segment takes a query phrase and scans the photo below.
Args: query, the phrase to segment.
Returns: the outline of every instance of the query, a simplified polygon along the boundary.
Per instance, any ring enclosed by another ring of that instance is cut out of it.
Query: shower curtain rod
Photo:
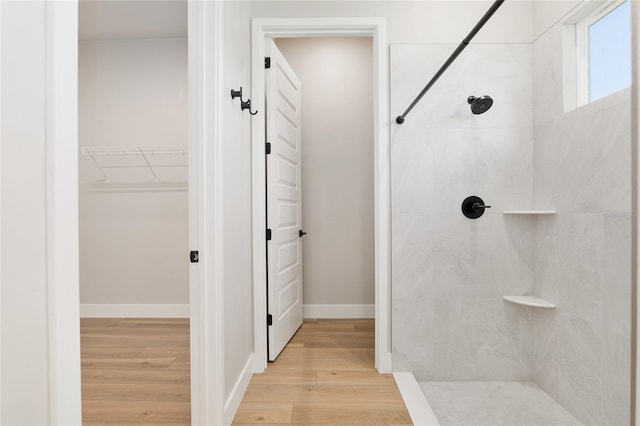
[[[395,121],[398,125],[404,123],[405,118],[426,93],[441,76],[467,46],[479,31],[498,9],[505,0],[496,0],[484,15],[478,22],[463,41],[458,46],[456,49],[445,62],[415,99],[409,106],[402,115],[398,116]]]

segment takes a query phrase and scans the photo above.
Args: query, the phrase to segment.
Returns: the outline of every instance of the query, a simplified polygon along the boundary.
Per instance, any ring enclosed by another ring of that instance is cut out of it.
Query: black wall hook
[[[248,109],[250,114],[252,116],[257,114],[258,112],[259,111],[251,112],[251,99],[246,100],[248,101],[241,101],[241,110],[243,110]]]
[[[239,97],[242,103],[243,102],[242,95],[243,89],[241,86],[239,90],[237,90],[231,89],[231,98],[234,99]]]
[[[241,106],[241,110],[243,111],[248,108],[250,115],[256,115],[259,111],[251,112],[251,99],[243,100],[243,89],[241,86],[239,90],[237,90],[231,89],[230,93],[232,99],[239,98],[240,98]]]

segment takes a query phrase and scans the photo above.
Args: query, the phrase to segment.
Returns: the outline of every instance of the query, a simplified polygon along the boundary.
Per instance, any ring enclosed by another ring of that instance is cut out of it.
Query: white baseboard
[[[412,373],[408,372],[394,372],[393,375],[404,402],[414,425],[425,426],[441,426],[429,403]]]
[[[224,416],[225,420],[225,425],[230,425],[233,421],[233,420],[253,375],[253,354],[251,354],[244,367],[230,394],[229,398],[226,400]]]
[[[375,305],[371,304],[355,305],[344,305],[340,304],[332,305],[305,304],[303,307],[303,314],[304,318],[332,318],[339,319],[360,318],[371,319],[375,318]]]
[[[190,318],[190,304],[80,304],[80,317],[83,318]]]

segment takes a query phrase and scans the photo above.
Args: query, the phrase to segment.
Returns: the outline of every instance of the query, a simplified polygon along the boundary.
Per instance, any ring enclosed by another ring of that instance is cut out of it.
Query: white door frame
[[[224,424],[224,395],[222,265],[221,146],[222,136],[221,121],[222,7],[220,2],[188,1],[189,95],[189,234],[191,250],[200,250],[200,263],[190,265],[191,353],[191,413],[193,425]],[[47,243],[50,352],[50,424],[69,425],[81,423],[79,294],[78,216],[77,203],[78,191],[77,82],[78,26],[77,1],[62,2],[49,0],[47,4],[47,218]]]
[[[633,0],[631,4],[632,53],[631,116],[632,137],[631,144],[632,168],[632,291],[631,358],[632,362],[631,375],[631,404],[630,424],[635,425],[640,424],[640,353],[638,346],[640,339],[640,316],[638,311],[640,304],[640,292],[638,288],[640,277],[640,220],[639,216],[640,210],[640,84],[640,3]]]
[[[78,46],[78,26],[77,1],[57,2],[48,0],[45,5],[46,23],[46,106],[46,224],[47,240],[46,251],[47,265],[49,360],[49,411],[50,425],[81,424],[80,351],[79,309],[78,184],[78,127],[77,98],[78,68],[77,64]]]
[[[391,373],[391,310],[390,275],[391,271],[390,226],[390,165],[388,91],[388,69],[386,37],[386,22],[384,18],[289,18],[285,19],[253,19],[251,47],[252,61],[252,99],[257,107],[265,104],[265,83],[264,66],[265,38],[324,37],[373,37],[374,114],[375,246],[375,338],[376,368],[381,373]],[[265,232],[266,228],[265,171],[265,128],[264,117],[252,120],[252,191],[254,322],[254,372],[263,372],[267,365],[267,337],[266,322],[267,312]]]
[[[188,1],[188,91],[189,201],[189,230],[190,250],[199,250],[199,263],[190,264],[190,320],[191,392],[191,421],[193,425],[225,425],[224,358],[224,332],[222,233],[222,92],[222,5],[220,1]]]

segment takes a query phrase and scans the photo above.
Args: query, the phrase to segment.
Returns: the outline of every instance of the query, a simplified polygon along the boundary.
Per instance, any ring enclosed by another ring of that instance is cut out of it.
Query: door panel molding
[[[301,102],[301,82],[273,41],[268,39],[267,54],[271,59],[271,68],[265,71],[267,139],[271,145],[271,153],[267,155],[267,227],[272,229],[272,239],[267,243],[268,263],[268,312],[271,316],[273,322],[268,328],[268,358],[273,362],[303,322],[302,291],[302,242],[298,234],[301,226],[302,178]]]

